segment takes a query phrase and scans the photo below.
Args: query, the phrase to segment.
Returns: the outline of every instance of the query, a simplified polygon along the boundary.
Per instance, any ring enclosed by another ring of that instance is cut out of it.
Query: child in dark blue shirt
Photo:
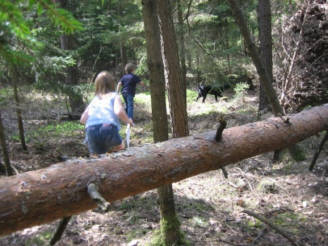
[[[139,84],[144,85],[140,78],[136,75],[132,73],[135,71],[136,67],[133,63],[128,63],[125,67],[125,73],[126,73],[119,81],[117,87],[117,92],[119,91],[120,87],[123,87],[121,91],[125,102],[126,108],[125,107],[128,117],[131,119],[133,119],[134,102],[134,98],[136,90],[136,85]]]

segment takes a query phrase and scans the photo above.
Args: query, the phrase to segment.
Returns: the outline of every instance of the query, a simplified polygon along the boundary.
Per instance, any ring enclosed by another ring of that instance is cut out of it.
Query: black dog
[[[215,100],[218,101],[217,99],[218,97],[222,97],[222,89],[224,89],[225,88],[220,88],[214,87],[210,85],[199,85],[198,90],[198,96],[196,100],[197,102],[200,97],[203,97],[203,101],[202,102],[204,103],[208,93],[215,96]]]

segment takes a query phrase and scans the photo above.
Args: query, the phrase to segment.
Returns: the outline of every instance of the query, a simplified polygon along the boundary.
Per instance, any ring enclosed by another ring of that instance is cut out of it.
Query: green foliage
[[[31,238],[26,241],[26,246],[42,246],[47,245],[49,244],[49,240],[52,238],[53,232],[51,231],[47,231],[40,233],[36,236],[33,238]]]
[[[27,142],[40,142],[42,143],[44,139],[48,139],[54,137],[67,137],[75,135],[80,135],[83,130],[84,130],[84,126],[79,123],[80,122],[72,121],[66,121],[68,122],[64,122],[56,124],[49,124],[45,126],[43,126],[35,130],[27,132],[25,137]],[[10,138],[15,141],[19,141],[19,137],[18,135],[14,135]]]
[[[50,0],[31,0],[27,1],[21,0],[14,1],[5,0],[0,2],[0,24],[2,31],[0,35],[0,53],[3,58],[4,64],[8,66],[19,63],[22,64],[29,62],[32,57],[31,54],[34,48],[36,48],[40,45],[32,31],[33,21],[33,14],[42,15],[44,11],[56,26],[61,27],[64,32],[71,33],[77,30],[81,30],[82,28],[81,24],[76,20],[73,17],[69,12],[54,6]],[[23,43],[22,47],[19,46]]]
[[[198,92],[195,90],[193,90],[187,89],[187,103],[189,104],[195,102],[198,96]]]
[[[244,96],[249,88],[249,85],[246,83],[237,83],[234,88],[235,96],[236,98],[240,98]]]

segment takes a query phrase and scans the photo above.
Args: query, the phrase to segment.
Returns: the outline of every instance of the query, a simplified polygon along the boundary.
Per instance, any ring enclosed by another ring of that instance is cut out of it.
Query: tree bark
[[[142,147],[135,147],[123,152],[114,154],[100,159],[93,159],[83,160],[79,159],[53,165],[47,168],[24,173],[10,177],[0,178],[0,236],[31,226],[50,222],[56,219],[83,212],[96,206],[88,194],[87,185],[94,182],[103,196],[107,201],[111,202],[187,178],[205,172],[218,169],[230,164],[262,153],[289,146],[321,131],[326,130],[328,122],[328,104],[289,116],[289,124],[279,117],[227,129],[223,131],[221,142],[214,141],[216,130],[188,137],[174,139]]]
[[[262,62],[263,66],[264,66],[270,81],[273,82],[272,63],[272,36],[271,13],[271,5],[270,0],[258,0],[258,7],[257,11],[258,17],[259,32],[260,48],[260,55]],[[263,86],[264,81],[260,81],[259,107],[259,111],[260,111],[268,107],[269,105]]]
[[[2,122],[1,111],[0,112],[0,141],[2,152],[3,157],[3,161],[5,165],[6,172],[8,176],[12,176],[14,174],[11,166],[10,161],[8,150],[6,142],[6,139],[4,127]]]

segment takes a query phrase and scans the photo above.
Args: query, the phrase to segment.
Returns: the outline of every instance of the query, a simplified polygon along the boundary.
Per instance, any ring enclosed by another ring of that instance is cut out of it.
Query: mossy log
[[[90,197],[87,190],[88,184],[93,183],[97,186],[100,193],[107,201],[111,202],[167,184],[175,182],[205,172],[218,169],[235,162],[266,152],[287,147],[306,138],[326,129],[328,125],[328,104],[289,116],[288,120],[279,117],[231,128],[225,129],[219,142],[215,141],[216,130],[197,135],[173,139],[160,143],[138,147],[130,148],[126,151],[101,158],[84,160],[78,159],[56,164],[44,169],[24,173],[11,177],[0,178],[0,235],[5,235],[21,229],[50,222],[57,219],[70,216],[93,208],[97,205]]]

